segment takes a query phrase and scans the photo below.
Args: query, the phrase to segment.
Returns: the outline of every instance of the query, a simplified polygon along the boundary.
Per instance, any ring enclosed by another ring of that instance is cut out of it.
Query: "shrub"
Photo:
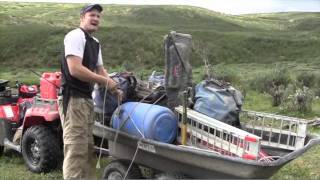
[[[238,84],[234,86],[236,89],[240,91],[243,96],[243,98],[246,98],[247,94],[247,93],[249,90],[249,88],[247,84],[243,82],[240,82],[239,86]]]
[[[273,85],[273,87],[272,85],[269,91],[269,93],[272,97],[272,105],[274,106],[278,106],[282,103],[283,99],[283,94],[284,96],[285,89],[284,85],[280,85],[280,86]]]
[[[309,88],[305,86],[302,88],[295,87],[294,85],[291,85],[286,88],[284,95],[283,102],[281,105],[281,109],[289,111],[298,111],[304,113],[313,111],[312,110],[312,103],[314,98],[314,94],[312,90]]]
[[[304,86],[308,87],[309,88],[313,87],[315,86],[315,82],[316,78],[315,74],[311,72],[303,72],[299,74],[298,74],[296,78],[298,82]]]
[[[134,71],[135,67],[135,65],[134,64],[129,62],[126,60],[122,63],[122,68],[127,71]]]
[[[278,93],[278,91],[280,88],[280,86],[284,86],[281,88],[286,88],[287,86],[291,81],[288,71],[289,70],[285,67],[277,64],[275,68],[271,72],[265,73],[261,73],[249,82],[250,86],[253,90],[256,90],[262,93],[266,92],[267,93],[271,95],[274,93]]]
[[[275,86],[279,86],[282,85],[286,87],[287,87],[287,86],[291,81],[288,71],[287,67],[284,66],[280,64],[276,64],[276,66],[271,75],[272,81]]]
[[[220,64],[218,65],[213,67],[213,72],[211,73],[213,76],[215,78],[221,81],[230,83],[235,84],[239,83],[240,81],[239,73],[233,69],[227,67],[223,65],[225,64]]]
[[[318,97],[320,97],[320,74],[315,74],[314,86],[313,87],[314,95]]]
[[[272,79],[271,81],[270,76],[271,73],[267,73],[263,74],[259,74],[254,78],[250,81],[249,80],[249,85],[251,89],[255,90],[261,93],[267,92],[268,91],[268,87],[271,87],[272,83]]]

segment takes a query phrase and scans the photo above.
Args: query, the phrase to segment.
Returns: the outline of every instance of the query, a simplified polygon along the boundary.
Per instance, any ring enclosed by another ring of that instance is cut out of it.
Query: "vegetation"
[[[320,13],[284,13],[231,16],[198,8],[186,6],[126,6],[106,5],[100,30],[96,35],[102,44],[104,63],[110,72],[126,69],[137,73],[137,77],[146,79],[152,70],[162,70],[164,65],[163,42],[163,36],[171,30],[179,32],[192,34],[194,45],[191,61],[193,68],[193,77],[195,83],[199,82],[203,76],[203,58],[207,58],[212,67],[215,76],[226,81],[230,81],[245,94],[245,100],[244,109],[275,113],[311,119],[320,116],[320,76],[319,72],[320,58]],[[64,35],[70,30],[78,26],[79,10],[83,4],[16,3],[0,2],[0,78],[11,80],[12,86],[15,80],[30,84],[39,82],[39,78],[29,70],[34,69],[39,73],[47,71],[58,71],[59,67]],[[301,179],[320,178],[319,164],[320,150],[318,146],[284,167],[275,175],[272,179]],[[0,157],[0,170],[1,178],[8,179],[62,179],[61,170],[46,174],[33,174],[27,171],[20,156],[12,155]],[[297,92],[307,97],[300,105],[293,96]],[[272,93],[279,89],[283,90],[278,104],[277,93]],[[319,128],[313,128],[311,132],[319,135]],[[109,160],[104,158],[102,168]],[[97,173],[100,178],[101,168]],[[307,87],[309,91],[305,90],[303,86]]]
[[[152,68],[164,64],[162,49],[163,36],[171,30],[179,32],[192,34],[195,47],[202,49],[206,46],[208,58],[211,64],[226,63],[262,63],[266,64],[278,62],[303,62],[317,65],[320,57],[318,49],[320,45],[319,36],[320,29],[308,27],[316,27],[319,19],[319,13],[289,13],[235,16],[230,16],[199,8],[184,6],[126,6],[106,5],[100,31],[96,35],[103,46],[104,63],[108,66],[119,66],[131,62],[136,62],[139,68]],[[78,26],[79,10],[83,5],[77,4],[54,4],[32,3],[1,3],[0,4],[0,34],[1,64],[8,67],[12,66],[19,67],[59,67],[63,38],[66,33],[73,28]],[[199,66],[203,64],[197,49],[192,54],[192,66]]]

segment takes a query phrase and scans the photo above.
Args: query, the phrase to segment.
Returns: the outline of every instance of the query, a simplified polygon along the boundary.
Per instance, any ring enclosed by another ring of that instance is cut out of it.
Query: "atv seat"
[[[0,92],[5,91],[7,86],[7,83],[10,81],[6,80],[0,79]]]
[[[17,103],[18,99],[18,97],[14,97],[10,96],[12,97],[0,97],[0,105],[10,105],[16,103]]]

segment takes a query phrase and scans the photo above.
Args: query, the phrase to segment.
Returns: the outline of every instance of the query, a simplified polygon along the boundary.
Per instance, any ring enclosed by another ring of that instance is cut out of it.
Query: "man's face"
[[[99,27],[101,13],[98,10],[94,9],[80,16],[80,26],[86,31],[90,33],[94,32],[98,30],[98,25]]]

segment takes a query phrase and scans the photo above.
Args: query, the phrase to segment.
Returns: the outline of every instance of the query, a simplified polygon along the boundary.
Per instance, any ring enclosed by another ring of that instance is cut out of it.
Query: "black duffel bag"
[[[106,92],[105,93],[106,89],[107,88],[96,85],[95,86],[93,93],[93,98],[95,109],[95,111],[100,113],[104,112],[107,116],[111,116],[115,109],[117,108],[118,104],[118,99],[108,91]],[[123,92],[123,98],[121,103],[129,101],[136,98],[135,88],[136,88],[137,81],[135,77],[132,73],[128,72],[123,72],[121,73],[117,73],[110,75],[111,78],[118,83],[119,87]],[[103,105],[104,101],[105,103],[103,107]]]

